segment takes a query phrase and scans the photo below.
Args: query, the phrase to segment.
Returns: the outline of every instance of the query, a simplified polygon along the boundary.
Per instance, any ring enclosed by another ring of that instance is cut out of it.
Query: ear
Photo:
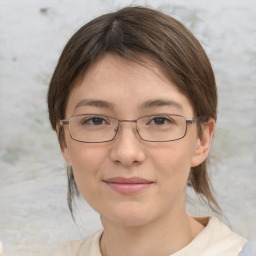
[[[66,141],[61,141],[60,134],[60,126],[58,123],[56,126],[56,132],[58,139],[61,152],[64,159],[67,165],[71,165],[71,160],[67,146]],[[64,127],[63,133],[65,133],[65,129]],[[64,137],[64,134],[62,139],[64,139],[65,135]]]
[[[200,165],[207,157],[209,153],[213,136],[215,127],[215,120],[212,118],[210,118],[208,122],[206,124],[202,124],[201,126],[202,132],[202,136],[197,138],[197,139],[193,156],[192,160],[191,167],[194,167]]]

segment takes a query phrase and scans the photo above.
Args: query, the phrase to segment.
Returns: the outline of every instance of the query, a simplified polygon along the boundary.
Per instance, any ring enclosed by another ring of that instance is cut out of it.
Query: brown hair
[[[180,22],[169,16],[153,9],[142,7],[126,7],[115,12],[106,14],[96,18],[83,26],[74,34],[65,47],[61,55],[51,80],[48,95],[49,118],[53,129],[56,130],[56,125],[60,120],[65,118],[65,114],[68,98],[77,78],[82,77],[95,60],[100,56],[108,52],[114,53],[125,58],[135,61],[141,61],[141,56],[146,56],[155,62],[163,72],[189,99],[194,109],[196,116],[201,116],[198,125],[198,131],[200,137],[200,128],[202,124],[207,122],[211,118],[217,119],[217,91],[213,71],[207,55],[198,41],[187,28],[184,27]],[[212,193],[212,187],[207,173],[206,164],[206,160],[203,163],[196,167],[191,168],[188,184],[192,186],[197,194],[204,200],[213,211],[218,212],[220,208]],[[68,197],[69,208],[72,214],[72,200],[74,195],[78,195],[79,192],[74,179],[72,167],[68,167],[68,182],[69,186]],[[61,147],[65,147],[65,140],[63,131],[61,128],[58,135]]]

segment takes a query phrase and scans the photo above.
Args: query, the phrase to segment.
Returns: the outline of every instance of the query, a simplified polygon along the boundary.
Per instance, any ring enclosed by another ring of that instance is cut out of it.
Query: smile
[[[120,193],[129,195],[138,193],[150,187],[154,182],[137,177],[126,178],[120,177],[114,177],[103,181],[109,186],[109,187],[115,191]]]

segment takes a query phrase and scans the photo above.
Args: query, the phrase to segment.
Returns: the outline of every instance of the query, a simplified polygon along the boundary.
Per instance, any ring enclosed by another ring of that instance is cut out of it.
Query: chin
[[[154,219],[153,212],[154,211],[144,208],[144,210],[141,204],[136,207],[128,206],[118,207],[115,209],[112,208],[110,212],[103,214],[101,214],[101,218],[104,219],[108,220],[108,222],[114,223],[121,226],[131,227],[135,227],[142,226],[150,222]]]

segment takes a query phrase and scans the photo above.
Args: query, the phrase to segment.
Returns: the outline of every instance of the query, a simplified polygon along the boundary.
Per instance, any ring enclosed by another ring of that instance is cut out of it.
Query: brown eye
[[[152,120],[154,124],[158,125],[162,125],[165,124],[165,123],[167,119],[162,117],[157,117]]]
[[[104,123],[104,119],[99,117],[93,117],[95,118],[91,118],[91,123],[94,125],[100,125]]]
[[[84,125],[96,125],[94,126],[103,125],[107,125],[109,124],[104,118],[100,117],[95,116],[97,117],[93,117],[81,120],[81,124]]]
[[[164,117],[158,116],[160,117],[155,117],[151,119],[148,123],[148,125],[155,125],[159,126],[164,125],[169,125],[174,124],[174,121],[172,119]]]

